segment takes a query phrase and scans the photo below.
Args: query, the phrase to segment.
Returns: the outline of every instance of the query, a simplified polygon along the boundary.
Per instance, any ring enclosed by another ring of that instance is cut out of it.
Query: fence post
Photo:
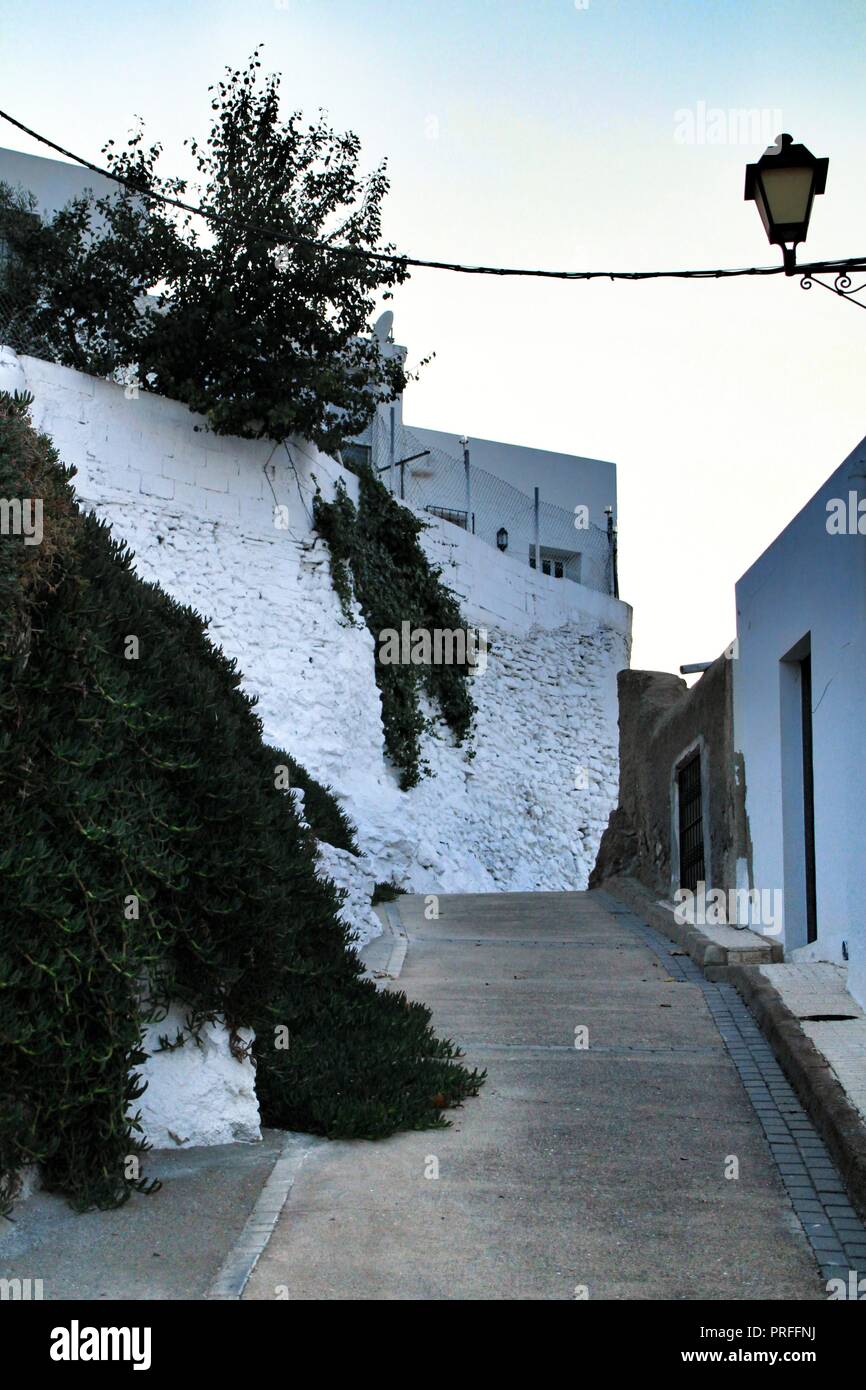
[[[540,537],[540,504],[539,489],[536,485],[534,489],[534,544],[535,564],[536,572],[541,574]]]
[[[618,565],[616,532],[613,521],[612,507],[607,507],[605,511],[607,516],[607,531],[609,551],[609,590],[614,597],[619,598],[618,579]]]
[[[395,406],[392,404],[390,408],[390,450],[389,454],[390,466],[390,489],[392,496],[395,494]]]
[[[464,438],[463,443],[463,449],[465,476],[466,510],[467,516],[467,531],[474,534],[474,525],[472,513],[472,498],[471,477],[469,443],[468,438]]]

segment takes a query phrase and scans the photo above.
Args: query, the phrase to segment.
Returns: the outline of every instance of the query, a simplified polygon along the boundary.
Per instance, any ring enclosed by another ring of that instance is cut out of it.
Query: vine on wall
[[[380,634],[388,630],[399,632],[407,620],[412,630],[451,631],[465,626],[457,600],[441,580],[441,571],[431,564],[417,539],[425,524],[393,497],[366,464],[354,468],[359,480],[359,502],[356,508],[342,483],[338,483],[333,502],[326,502],[318,491],[314,503],[314,524],[330,547],[332,581],[347,620],[353,622],[352,598],[356,599],[377,647],[375,678],[380,692],[386,752],[400,771],[400,787],[405,790],[417,784],[427,769],[421,758],[420,740],[426,724],[419,700],[423,692],[434,702],[459,745],[468,738],[476,709],[469,686],[471,668],[457,664],[418,665],[382,662],[379,653]]]

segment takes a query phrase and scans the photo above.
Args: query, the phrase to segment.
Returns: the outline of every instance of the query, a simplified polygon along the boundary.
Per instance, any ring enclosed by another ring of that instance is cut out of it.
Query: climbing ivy
[[[65,1194],[76,1207],[117,1205],[148,1184],[139,1164],[146,1147],[137,1117],[144,1028],[177,1002],[185,1011],[187,1040],[209,1019],[225,1019],[235,1056],[249,1051],[241,1029],[255,1029],[253,1051],[263,1123],[338,1137],[372,1137],[443,1124],[442,1110],[476,1092],[484,1077],[461,1066],[453,1043],[433,1035],[428,1009],[364,981],[336,886],[316,874],[316,840],[274,771],[291,760],[262,741],[262,726],[234,664],[207,639],[203,618],[134,574],[131,555],[92,514],[80,514],[51,441],[32,432],[24,401],[0,395],[0,498],[43,501],[43,541],[28,547],[20,534],[0,539],[0,1105],[0,1212],[11,1206],[21,1168],[38,1162],[43,1186]],[[311,821],[322,821],[314,795]]]
[[[420,738],[426,726],[419,699],[424,692],[437,706],[459,745],[467,739],[476,710],[469,687],[470,674],[467,665],[384,663],[379,656],[380,635],[387,630],[399,632],[407,620],[411,630],[454,630],[465,626],[456,598],[441,581],[441,570],[431,564],[418,540],[425,524],[390,494],[367,464],[354,467],[360,484],[357,509],[340,480],[332,502],[326,502],[318,490],[314,502],[314,523],[330,548],[332,581],[346,619],[353,622],[352,601],[355,597],[376,645],[375,676],[381,698],[386,753],[400,770],[400,787],[405,790],[417,784],[428,768],[421,760]]]

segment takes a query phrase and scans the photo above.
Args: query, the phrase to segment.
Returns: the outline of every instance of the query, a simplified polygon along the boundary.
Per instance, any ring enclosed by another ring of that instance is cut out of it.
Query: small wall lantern
[[[814,196],[825,193],[829,158],[815,158],[803,144],[795,144],[791,135],[782,133],[757,163],[746,167],[745,200],[755,201],[770,243],[782,246],[786,274],[794,274],[796,245],[806,240]]]
[[[497,531],[496,540],[497,546],[502,553],[507,549],[509,539],[508,532],[503,526]]]

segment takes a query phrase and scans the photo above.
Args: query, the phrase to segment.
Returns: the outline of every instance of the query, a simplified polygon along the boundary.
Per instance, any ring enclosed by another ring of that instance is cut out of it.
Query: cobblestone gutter
[[[734,947],[719,955],[689,949],[658,929],[666,919],[648,891],[631,880],[611,880],[599,894],[611,912],[628,922],[664,960],[672,975],[699,984],[760,1120],[781,1177],[826,1278],[846,1278],[850,1268],[866,1274],[866,1230],[861,1219],[866,1216],[866,1124],[836,1074],[765,971],[766,963],[738,960]],[[772,971],[788,968],[774,965]]]

